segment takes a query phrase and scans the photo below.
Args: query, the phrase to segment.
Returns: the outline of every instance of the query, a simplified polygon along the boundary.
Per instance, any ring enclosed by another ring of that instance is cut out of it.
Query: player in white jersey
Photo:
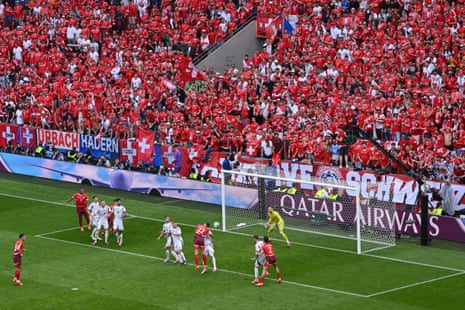
[[[250,259],[254,261],[254,280],[251,282],[256,285],[259,281],[259,267],[264,265],[266,260],[266,258],[262,250],[262,247],[264,243],[263,241],[259,239],[259,236],[255,235],[254,234],[253,238],[255,242],[255,255],[256,256]]]
[[[203,253],[206,255],[211,257],[212,261],[213,269],[211,270],[215,273],[217,269],[216,266],[216,258],[214,254],[215,253],[214,246],[212,241],[213,235],[213,233],[209,230],[208,234],[204,236],[204,245],[205,247]],[[203,274],[207,272],[207,268],[205,267],[202,271],[201,273]],[[208,227],[210,226],[209,223],[204,224]]]
[[[172,235],[173,225],[171,221],[170,216],[166,215],[164,219],[165,221],[163,225],[159,235],[156,240],[158,241],[162,239],[160,238],[165,238],[166,240],[164,248],[166,256],[164,260],[164,262],[169,262],[170,260],[170,252],[176,259],[176,254],[173,249],[172,251],[173,244],[173,240]]]
[[[97,230],[96,235],[98,236],[102,228],[104,231],[104,236],[105,244],[109,246],[108,237],[108,227],[109,229],[108,219],[110,214],[109,207],[103,199],[100,203],[99,207],[97,208],[96,213],[98,218],[97,227],[96,225]],[[93,245],[97,245],[97,243],[98,239],[94,239]]]
[[[117,238],[117,242],[119,246],[122,246],[123,242],[123,235],[124,229],[123,218],[127,216],[128,216],[128,214],[126,208],[121,204],[121,200],[122,199],[118,198],[114,200],[113,213],[114,217],[113,224],[113,230]]]
[[[178,223],[174,221],[173,223],[172,221],[172,227],[171,234],[173,243],[173,247],[175,254],[174,254],[176,258],[175,264],[176,263],[186,264],[186,260],[185,256],[183,252],[183,241],[182,232],[181,228],[176,224]]]
[[[92,240],[94,241],[98,239],[101,240],[101,237],[100,239],[97,233],[96,235],[98,219],[96,211],[99,206],[98,198],[97,194],[92,197],[92,202],[88,205],[87,209],[89,214],[91,218],[91,223],[93,227],[93,229],[91,235]]]

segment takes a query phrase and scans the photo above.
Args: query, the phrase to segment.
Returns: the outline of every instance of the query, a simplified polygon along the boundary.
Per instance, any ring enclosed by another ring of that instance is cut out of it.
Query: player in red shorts
[[[82,218],[84,217],[85,218],[87,222],[87,227],[89,231],[91,229],[91,225],[88,211],[87,206],[88,200],[88,196],[84,189],[82,187],[78,192],[74,193],[69,199],[65,201],[65,205],[69,202],[74,199],[75,201],[78,218],[80,229],[82,231],[84,231]]]
[[[13,279],[14,283],[19,286],[23,286],[23,284],[20,280],[20,275],[22,263],[22,257],[25,250],[24,247],[24,241],[26,238],[25,234],[21,233],[18,239],[15,244],[13,255],[13,261],[15,269],[15,275]]]
[[[207,256],[205,252],[204,254],[205,245],[204,240],[205,236],[209,234],[209,229],[206,224],[199,224],[195,226],[194,247],[194,258],[196,269],[199,269],[199,247],[202,253],[203,267],[205,271],[207,268]]]
[[[265,256],[266,261],[263,267],[262,273],[258,283],[255,285],[260,287],[264,285],[264,280],[267,273],[270,265],[272,265],[276,271],[278,284],[279,283],[281,283],[281,276],[280,271],[278,267],[274,249],[267,235],[264,238],[264,243],[262,246],[262,251]]]

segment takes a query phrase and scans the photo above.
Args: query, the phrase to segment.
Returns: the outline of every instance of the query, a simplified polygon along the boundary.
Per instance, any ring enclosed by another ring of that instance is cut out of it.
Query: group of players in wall
[[[99,200],[98,196],[94,195],[91,202],[87,205],[88,197],[83,188],[71,196],[65,203],[75,200],[80,230],[84,232],[83,221],[84,217],[87,222],[87,227],[91,231],[92,244],[97,245],[99,241],[103,239],[105,245],[109,245],[109,233],[116,235],[118,245],[122,247],[123,241],[124,224],[123,219],[128,216],[127,210],[121,203],[121,198],[115,199],[112,205],[108,205],[105,200]],[[254,262],[254,278],[252,283],[259,287],[264,285],[264,278],[269,275],[268,269],[272,265],[276,272],[278,283],[281,283],[281,275],[277,262],[273,246],[270,239],[272,233],[276,227],[280,234],[287,243],[288,248],[291,245],[286,234],[284,232],[284,221],[278,212],[273,209],[273,207],[269,207],[267,211],[268,216],[268,220],[264,226],[268,229],[268,234],[261,241],[257,235],[254,236],[255,248],[255,255],[252,259]],[[155,240],[165,239],[165,243],[164,248],[166,256],[163,262],[170,262],[172,255],[175,262],[183,265],[187,264],[186,258],[183,251],[183,239],[181,227],[167,215],[164,219],[164,223],[159,235]],[[208,223],[196,224],[194,238],[194,260],[196,269],[200,269],[200,254],[202,257],[203,268],[201,272],[203,275],[208,271],[207,256],[211,258],[214,273],[217,270],[215,252],[212,239],[214,234],[210,229]],[[263,267],[261,275],[259,269],[261,265]]]

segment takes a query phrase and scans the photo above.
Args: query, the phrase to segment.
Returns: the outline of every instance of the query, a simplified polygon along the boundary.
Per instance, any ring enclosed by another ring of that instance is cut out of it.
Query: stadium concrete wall
[[[233,63],[240,71],[242,68],[242,61],[245,54],[249,54],[250,60],[255,52],[262,50],[263,40],[256,37],[256,21],[252,21],[229,40],[213,51],[211,53],[208,57],[201,61],[197,66],[200,69],[207,67],[212,68],[214,72],[222,73],[226,69],[230,68]]]

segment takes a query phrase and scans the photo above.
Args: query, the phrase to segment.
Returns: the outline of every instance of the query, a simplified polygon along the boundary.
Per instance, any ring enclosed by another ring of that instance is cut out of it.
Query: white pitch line
[[[116,253],[123,254],[155,260],[163,262],[164,258],[157,257],[149,255],[131,252],[126,251],[87,244],[80,243],[56,238],[47,237],[45,236],[51,234],[69,230],[76,229],[74,226],[73,228],[40,234],[35,236],[35,237],[52,241],[60,242],[68,244],[82,246]],[[296,282],[288,281],[282,281],[282,283],[303,287],[315,289],[323,291],[341,294],[348,295],[356,297],[362,297],[366,298],[368,296],[355,293],[339,290],[316,286]],[[228,273],[245,277],[252,277],[253,275],[235,271],[225,269],[217,268],[217,271]],[[272,281],[276,282],[276,279],[269,279],[266,281]],[[189,264],[188,262],[187,266],[194,266],[194,264]]]
[[[285,283],[327,291],[361,297],[370,297],[404,289],[407,288],[437,281],[443,279],[465,274],[465,270],[458,269],[454,268],[423,263],[389,257],[370,254],[362,254],[362,255],[380,259],[395,261],[410,264],[433,268],[448,270],[458,272],[454,274],[415,283],[409,285],[396,288],[368,295],[364,295],[315,286],[308,285],[295,282],[283,281]],[[0,193],[0,195],[10,197],[58,205],[63,205],[73,207],[73,206],[62,203],[55,202],[33,198],[3,193]],[[63,230],[36,235],[36,237],[85,246],[94,247],[94,246],[58,239],[47,237],[44,236],[70,230],[77,228],[70,228]],[[354,254],[352,251],[342,250],[326,247],[295,242],[292,242],[298,245],[346,253],[350,254]],[[137,256],[150,258],[159,260],[163,260],[160,258],[129,252],[105,248],[100,248],[102,249]],[[130,218],[138,218],[155,221],[163,222],[163,220],[134,215],[130,215]],[[220,271],[247,276],[251,276],[246,274],[238,272],[226,270],[222,270]],[[245,236],[252,236],[249,234],[228,231],[230,233]],[[195,227],[195,225],[180,223],[182,226]],[[181,200],[175,200],[171,202],[176,202]]]
[[[420,266],[428,267],[432,268],[448,270],[457,272],[461,273],[465,273],[465,270],[449,267],[436,265],[418,262],[389,257],[382,256],[371,254],[362,254],[362,255],[370,257],[388,260],[405,263],[412,264]]]
[[[181,202],[184,201],[180,199],[176,199],[174,200],[173,200],[166,202],[159,203],[159,204],[164,205],[172,204],[173,203]]]
[[[457,273],[448,275],[428,280],[422,281],[417,282],[412,284],[399,287],[379,292],[368,295],[366,297],[370,298],[371,297],[377,296],[393,292],[417,286],[434,282],[449,278],[455,277],[457,276],[464,275],[465,273],[465,272],[459,272]]]

